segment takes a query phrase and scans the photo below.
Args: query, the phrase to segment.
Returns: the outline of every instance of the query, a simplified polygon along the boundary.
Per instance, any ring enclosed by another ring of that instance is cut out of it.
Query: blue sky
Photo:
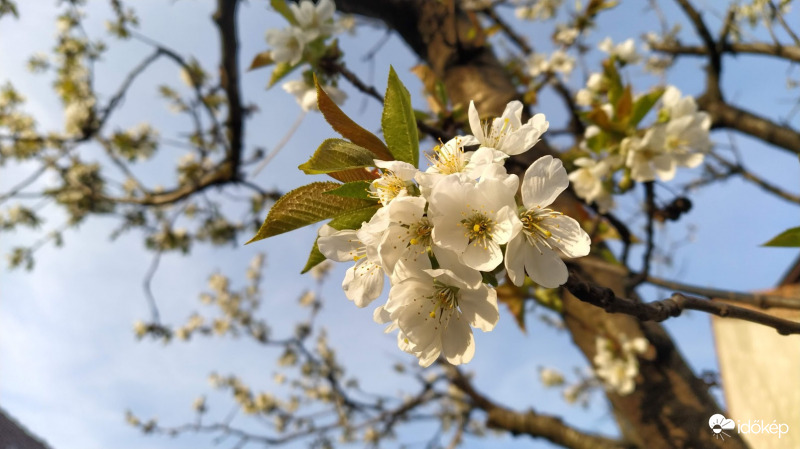
[[[144,437],[124,423],[124,410],[131,409],[144,418],[158,416],[164,425],[177,425],[192,420],[191,403],[198,395],[208,395],[212,416],[225,416],[233,403],[210,389],[206,376],[213,371],[238,374],[255,389],[273,389],[276,353],[239,339],[200,339],[168,345],[134,339],[132,321],[149,317],[141,283],[151,260],[138,234],[129,234],[112,243],[106,238],[114,224],[109,218],[93,218],[66,236],[65,248],[46,247],[38,253],[35,271],[2,271],[2,300],[0,304],[0,405],[57,449],[130,448],[189,448],[210,443],[208,437]],[[695,207],[682,223],[658,231],[660,241],[682,241],[687,223],[696,226],[693,244],[680,246],[673,267],[658,267],[659,274],[691,283],[740,290],[771,288],[798,252],[757,246],[797,222],[797,211],[779,200],[764,197],[753,187],[734,179],[691,196]],[[262,314],[280,336],[304,315],[295,300],[311,283],[309,276],[299,276],[316,229],[308,228],[245,247],[214,249],[197,246],[190,256],[165,255],[152,286],[165,322],[179,324],[201,306],[196,299],[213,271],[227,273],[240,285],[251,257],[259,251],[267,254]],[[565,404],[557,391],[542,388],[537,375],[539,366],[551,366],[567,372],[587,364],[570,342],[568,334],[551,329],[530,317],[528,335],[522,335],[504,309],[497,330],[477,336],[477,357],[467,368],[476,372],[476,385],[500,402],[520,409],[532,406],[542,413],[563,414],[568,422],[594,431],[613,432],[613,420],[598,395],[588,411]],[[373,308],[357,309],[345,299],[338,285],[346,267],[339,266],[321,291],[326,304],[320,319],[346,368],[359,375],[363,387],[392,393],[405,384],[387,367],[393,361],[410,362],[371,319]],[[60,129],[62,116],[46,77],[33,77],[24,70],[24,61],[32,52],[48,50],[53,45],[55,2],[20,2],[21,19],[0,21],[0,80],[9,79],[28,99],[28,107],[44,129]],[[172,2],[136,1],[142,20],[141,32],[213,67],[217,42],[210,18],[211,2]],[[258,104],[261,111],[247,123],[247,147],[276,145],[300,113],[293,99],[278,88],[266,92],[267,70],[243,74],[245,100]],[[382,34],[382,30],[365,26],[356,37],[342,36],[348,66],[382,90],[391,63],[412,92],[414,104],[421,108],[420,84],[408,70],[417,60],[397,38],[392,38],[369,65],[360,59]],[[157,100],[156,84],[180,84],[176,67],[161,61],[137,81],[111,126],[124,128],[145,121],[158,125],[164,137],[174,137],[187,125]],[[732,98],[744,106],[767,110],[786,97],[782,67],[763,58],[742,58],[724,76]],[[256,179],[262,187],[288,190],[311,180],[294,168],[306,160],[322,139],[335,135],[317,113],[307,115],[291,142]],[[665,324],[696,371],[717,368],[706,314],[689,313]],[[739,137],[745,160],[763,175],[797,192],[800,167],[795,157]],[[264,31],[285,25],[259,1],[251,1],[240,10],[242,64],[246,66],[253,54],[265,49]],[[96,73],[100,92],[112,92],[130,69],[151,50],[140,42],[115,42]],[[599,18],[597,40],[609,34],[617,42],[655,24],[655,17],[638,18],[641,10],[620,8]],[[350,97],[344,109],[359,122],[377,131],[380,109],[375,102],[346,87]],[[681,63],[668,80],[687,93],[699,93],[703,86],[696,72],[703,62],[694,58]],[[184,151],[165,147],[157,160],[141,167],[143,178],[170,182],[170,167]],[[105,3],[92,3],[86,24],[90,34],[104,36],[103,20],[109,15]],[[7,191],[31,166],[5,167],[0,178],[0,191]],[[34,234],[19,231],[1,236],[0,250],[35,239]],[[561,105],[553,97],[543,96],[541,108],[556,129]],[[637,196],[621,203],[620,216],[632,218]],[[496,440],[469,441],[467,447],[495,447]],[[46,226],[56,226],[63,216],[51,210]],[[653,83],[635,70],[628,75],[635,81]],[[636,17],[637,30],[616,25]],[[546,32],[529,36],[533,42],[546,42]],[[725,133],[715,133],[714,141],[728,142]],[[532,447],[551,447],[536,440]]]

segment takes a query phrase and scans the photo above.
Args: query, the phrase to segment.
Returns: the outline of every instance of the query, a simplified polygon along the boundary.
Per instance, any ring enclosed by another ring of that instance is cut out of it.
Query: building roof
[[[0,408],[0,449],[52,449],[50,446],[34,436],[17,421],[10,416],[7,412]]]

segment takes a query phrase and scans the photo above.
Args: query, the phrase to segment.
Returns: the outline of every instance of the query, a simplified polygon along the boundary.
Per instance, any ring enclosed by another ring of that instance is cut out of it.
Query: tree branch
[[[775,57],[794,62],[800,62],[800,46],[781,46],[761,42],[749,43],[733,43],[723,42],[719,45],[721,48],[721,53],[727,53],[735,56],[738,54],[749,54]],[[655,42],[650,44],[651,48],[656,51],[672,55],[701,56],[708,56],[708,49],[703,46],[682,45],[676,42]]]
[[[628,447],[620,441],[580,431],[565,424],[560,418],[552,416],[539,414],[531,410],[524,412],[518,412],[508,409],[493,402],[475,389],[470,381],[457,367],[443,363],[452,383],[467,395],[475,406],[488,414],[487,427],[505,430],[515,435],[527,435],[538,438],[543,438],[556,444],[573,449],[620,449]]]
[[[228,158],[231,162],[231,174],[233,178],[238,179],[239,175],[238,171],[240,166],[243,149],[244,115],[241,100],[240,90],[236,12],[240,0],[217,0],[217,9],[213,15],[213,19],[219,29],[221,49],[220,80],[228,101],[228,116],[225,124],[230,142]]]
[[[565,286],[577,299],[601,308],[610,313],[620,313],[632,316],[641,321],[653,321],[660,322],[672,317],[677,317],[685,310],[696,310],[723,317],[744,320],[774,328],[780,335],[800,334],[800,323],[775,317],[771,315],[753,310],[712,301],[706,299],[675,293],[670,298],[649,303],[643,303],[624,298],[617,297],[612,290],[580,280],[576,270],[570,270],[570,276]]]
[[[800,133],[788,126],[778,124],[768,119],[731,105],[725,102],[706,95],[697,98],[698,106],[709,113],[712,119],[712,128],[726,128],[733,129],[760,139],[794,154],[800,154]]]

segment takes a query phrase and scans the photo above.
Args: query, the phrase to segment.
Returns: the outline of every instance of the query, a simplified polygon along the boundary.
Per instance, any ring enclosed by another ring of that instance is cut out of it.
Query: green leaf
[[[381,206],[378,204],[370,203],[370,206],[355,210],[352,210],[338,216],[330,221],[328,225],[338,230],[351,229],[359,229],[364,222],[369,221]]]
[[[615,60],[613,56],[603,62],[604,73],[608,82],[608,92],[609,102],[615,105],[623,93],[623,87],[621,79],[616,67]]]
[[[285,194],[273,205],[259,231],[247,244],[296,229],[329,218],[337,217],[355,211],[375,206],[375,202],[323,194],[342,185],[335,182],[316,182],[295,189]]]
[[[788,229],[761,246],[780,247],[800,247],[800,227],[797,227]]]
[[[662,96],[665,90],[664,88],[658,88],[644,95],[637,99],[633,106],[633,110],[629,122],[629,126],[636,127],[640,121],[644,118]]]
[[[407,162],[417,167],[419,160],[419,139],[414,111],[411,105],[410,95],[399,79],[394,69],[390,65],[390,69],[381,123],[389,151],[396,160]]]
[[[323,174],[365,167],[374,166],[374,155],[371,151],[352,143],[342,139],[326,139],[318,148],[309,160],[297,167],[307,174]]]
[[[369,150],[375,154],[375,158],[381,160],[392,160],[392,157],[384,143],[376,136],[363,128],[357,124],[345,114],[325,92],[319,84],[315,75],[314,80],[317,92],[317,98],[318,108],[332,128],[345,138],[360,146]]]
[[[270,4],[272,8],[287,20],[290,24],[295,25],[299,25],[293,13],[287,4],[286,0],[270,0]]]
[[[317,265],[323,262],[327,258],[320,252],[316,238],[306,263],[304,267],[301,272],[303,275]]]
[[[326,193],[327,194],[340,196],[348,198],[355,198],[375,201],[375,199],[369,196],[369,192],[371,184],[371,181],[356,181],[352,182],[346,183],[341,186]]]
[[[274,63],[270,51],[266,50],[257,54],[252,61],[248,71],[251,71],[260,68],[265,67]]]
[[[276,64],[267,87],[269,89],[279,81],[289,74],[295,69],[301,65],[302,61],[300,63],[292,65],[291,63],[283,62]]]

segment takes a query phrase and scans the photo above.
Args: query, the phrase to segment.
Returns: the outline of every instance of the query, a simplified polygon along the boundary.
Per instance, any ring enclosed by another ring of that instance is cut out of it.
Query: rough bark
[[[641,323],[630,316],[606,313],[601,309],[578,300],[567,293],[564,297],[564,319],[575,343],[590,361],[595,354],[595,340],[598,335],[613,335],[624,334],[631,338],[645,336],[655,349],[652,360],[642,361],[636,392],[624,397],[611,393],[608,397],[624,437],[630,443],[642,448],[743,448],[747,445],[735,434],[724,442],[715,439],[707,424],[710,416],[721,411],[705,384],[694,375],[664,329],[656,322]],[[485,40],[478,24],[469,14],[457,10],[454,2],[417,0],[376,2],[372,0],[337,0],[340,10],[380,20],[396,31],[417,55],[427,63],[444,83],[452,102],[466,104],[473,99],[483,115],[499,115],[508,101],[519,97],[509,76]],[[586,267],[583,274],[596,283],[612,289],[622,297],[626,280],[623,276]],[[540,143],[531,151],[516,158],[514,165],[519,171],[544,154],[553,151],[548,145]],[[564,194],[558,206],[564,212],[574,216],[585,214],[582,204],[573,197]]]

